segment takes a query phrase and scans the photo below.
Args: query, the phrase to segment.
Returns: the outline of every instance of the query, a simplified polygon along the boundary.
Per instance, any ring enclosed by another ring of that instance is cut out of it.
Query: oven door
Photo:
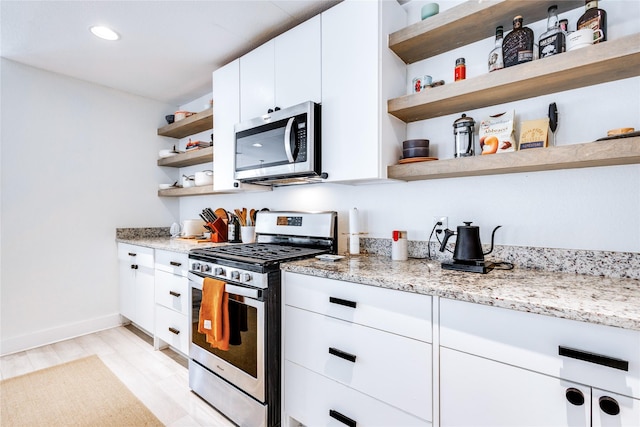
[[[202,285],[205,278],[193,273],[189,273],[190,293],[190,315],[191,321],[189,351],[190,358],[226,380],[261,402],[265,402],[264,355],[264,335],[265,317],[264,302],[259,299],[261,290],[227,283],[224,290],[229,294],[229,309],[231,333],[229,350],[225,351],[213,348],[207,343],[205,335],[198,332],[199,315],[202,298]]]

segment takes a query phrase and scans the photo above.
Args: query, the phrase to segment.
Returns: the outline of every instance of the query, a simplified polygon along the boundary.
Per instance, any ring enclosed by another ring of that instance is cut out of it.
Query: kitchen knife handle
[[[333,355],[343,359],[351,362],[354,363],[356,362],[356,355],[351,354],[335,348],[331,347],[328,350],[329,353]]]
[[[624,360],[589,352],[570,348],[561,346],[558,347],[559,355],[571,358],[601,365],[625,371],[629,371],[629,362]]]
[[[181,295],[180,293],[173,291],[169,291],[169,294],[172,296],[176,297],[180,297]]]
[[[170,263],[173,267],[174,266],[178,267],[182,265],[180,262],[170,261]]]
[[[335,304],[341,305],[353,308],[356,308],[357,304],[356,302],[339,298],[333,297],[329,297],[329,302]]]
[[[332,409],[330,409],[329,412],[329,416],[333,418],[350,427],[356,427],[358,423],[354,420],[344,415],[339,412]]]
[[[177,335],[181,332],[179,330],[172,327],[169,327],[168,330],[172,333],[176,335]]]

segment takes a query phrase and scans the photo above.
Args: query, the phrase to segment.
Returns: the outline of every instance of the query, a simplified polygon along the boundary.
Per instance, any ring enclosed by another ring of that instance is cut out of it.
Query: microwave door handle
[[[285,152],[290,163],[294,163],[295,161],[294,157],[291,150],[291,146],[290,142],[291,138],[291,132],[295,121],[295,117],[291,117],[288,121],[286,127],[284,135],[284,144]]]

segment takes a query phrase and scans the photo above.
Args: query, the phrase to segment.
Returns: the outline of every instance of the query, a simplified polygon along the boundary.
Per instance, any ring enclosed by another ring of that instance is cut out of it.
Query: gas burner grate
[[[211,256],[217,258],[240,259],[255,263],[278,262],[301,258],[327,252],[327,249],[323,249],[260,243],[233,245],[199,249],[198,254],[206,256]]]

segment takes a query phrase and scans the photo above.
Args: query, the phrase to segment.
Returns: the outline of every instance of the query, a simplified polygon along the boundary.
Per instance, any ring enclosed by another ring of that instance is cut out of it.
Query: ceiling
[[[118,1],[0,0],[1,56],[28,65],[178,106],[211,92],[211,74],[214,70],[239,57],[268,40],[336,4],[337,0],[223,0],[180,1],[138,0]],[[121,35],[121,40],[113,42],[98,39],[90,33],[89,27],[97,24],[108,25]]]

